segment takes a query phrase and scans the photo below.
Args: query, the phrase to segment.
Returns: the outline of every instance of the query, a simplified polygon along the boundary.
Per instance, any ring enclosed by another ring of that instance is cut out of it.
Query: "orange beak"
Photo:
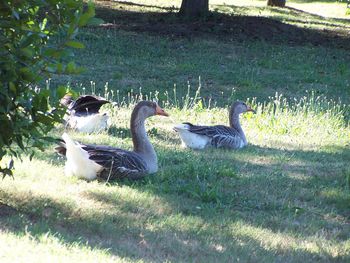
[[[249,106],[247,106],[247,113],[249,111],[255,113],[257,112],[254,110]]]
[[[156,111],[156,115],[169,116],[169,114],[168,113],[163,110],[165,109],[163,109],[158,105],[157,104]]]

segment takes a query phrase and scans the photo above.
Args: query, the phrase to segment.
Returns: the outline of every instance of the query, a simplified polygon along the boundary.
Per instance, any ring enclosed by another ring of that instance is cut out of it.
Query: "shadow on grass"
[[[338,48],[349,49],[350,45],[350,38],[348,32],[338,30],[332,31],[298,27],[294,25],[284,23],[274,19],[263,17],[229,15],[215,12],[208,16],[199,20],[191,21],[182,19],[173,12],[135,12],[117,8],[115,9],[107,6],[97,5],[96,10],[97,17],[103,18],[106,23],[104,28],[139,32],[143,32],[177,38],[182,37],[190,38],[197,37],[211,37],[223,39],[239,41],[250,40],[261,40],[269,43],[295,45],[305,45],[309,44],[317,46],[334,47]],[[313,17],[326,22],[314,22],[320,25],[330,21],[318,16],[306,13],[296,9],[289,8],[285,10],[281,9],[273,10],[282,14],[289,14],[287,10],[291,10],[295,18],[299,18],[305,15]],[[348,22],[347,20],[333,19],[331,21]],[[240,7],[230,6],[234,15],[234,10]],[[127,4],[138,6],[138,4],[131,3]],[[289,18],[292,22],[294,18]]]
[[[142,4],[137,3],[130,1],[113,1],[113,4],[118,4],[122,5],[138,7],[145,8],[151,8],[158,9],[164,11],[172,11],[175,9],[172,7],[168,7],[152,5]]]
[[[22,235],[27,230],[35,239],[47,233],[57,233],[62,242],[70,244],[78,242],[99,249],[107,249],[112,254],[133,259],[145,259],[153,261],[178,260],[185,261],[191,260],[220,261],[232,260],[232,255],[251,261],[261,260],[272,261],[277,257],[296,261],[306,259],[314,260],[335,259],[327,250],[320,252],[310,252],[294,245],[316,236],[338,243],[348,240],[350,231],[350,197],[345,185],[342,171],[346,166],[350,153],[349,149],[341,147],[324,152],[289,151],[255,146],[250,146],[240,151],[230,151],[210,150],[202,152],[157,147],[161,169],[159,173],[136,183],[125,181],[114,183],[101,190],[87,190],[81,194],[84,199],[100,204],[99,208],[83,210],[72,200],[68,202],[54,200],[47,197],[16,197],[1,191],[1,207],[6,207],[0,217],[1,229]],[[266,247],[259,236],[259,232],[268,233],[273,240],[275,235],[284,237],[292,243],[284,247]],[[120,186],[129,188],[142,199],[119,195],[118,191]],[[233,232],[232,226],[237,224],[252,229],[258,233]],[[51,156],[40,156],[48,162]],[[335,258],[342,261],[343,256]]]

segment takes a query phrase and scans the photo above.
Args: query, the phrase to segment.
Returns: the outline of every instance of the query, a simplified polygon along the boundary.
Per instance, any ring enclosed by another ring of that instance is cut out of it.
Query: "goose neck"
[[[145,125],[145,119],[139,117],[132,120],[131,125],[131,131],[134,149],[134,152],[138,153],[143,159],[146,163],[149,170],[149,172],[156,172],[157,170],[157,157],[154,148],[149,139],[146,132]]]
[[[247,141],[244,133],[239,120],[239,114],[235,113],[231,110],[229,119],[230,125],[230,127],[235,128],[233,129],[237,130],[241,137],[245,145],[247,144]]]

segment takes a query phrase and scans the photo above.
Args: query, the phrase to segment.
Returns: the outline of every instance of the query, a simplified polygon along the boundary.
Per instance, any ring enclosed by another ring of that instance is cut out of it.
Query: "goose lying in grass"
[[[73,100],[72,95],[66,94],[61,100],[61,104],[67,106],[70,115],[66,118],[67,126],[75,130],[82,132],[90,133],[97,132],[103,130],[107,128],[108,116],[105,112],[104,114],[99,113],[101,106],[109,102],[109,101],[97,96],[92,95],[88,95],[80,96],[77,100]]]
[[[131,131],[134,148],[133,152],[108,146],[81,144],[72,140],[66,133],[62,135],[63,140],[56,149],[58,153],[67,157],[65,168],[65,174],[71,175],[88,180],[92,180],[98,177],[106,180],[120,178],[138,179],[143,177],[147,174],[157,172],[158,168],[157,160],[157,156],[155,151],[147,136],[144,123],[147,118],[156,115],[169,116],[166,112],[154,102],[146,101],[141,101],[135,107],[131,116]]]
[[[179,133],[183,146],[194,149],[203,149],[209,146],[219,148],[225,148],[236,149],[241,148],[247,145],[247,141],[244,133],[241,127],[239,120],[239,114],[249,111],[256,112],[248,106],[243,102],[237,101],[232,104],[229,114],[229,120],[230,126],[219,125],[213,126],[203,126],[193,125],[190,123],[185,123],[175,126],[174,130]]]

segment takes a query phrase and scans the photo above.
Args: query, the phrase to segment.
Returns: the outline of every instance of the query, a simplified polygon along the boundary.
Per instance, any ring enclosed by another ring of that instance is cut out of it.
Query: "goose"
[[[251,107],[240,101],[235,101],[231,106],[229,114],[229,120],[230,126],[219,125],[213,126],[204,126],[194,125],[188,122],[181,124],[175,126],[174,129],[179,135],[182,141],[182,145],[186,147],[199,150],[208,147],[225,148],[234,149],[238,149],[243,147],[247,145],[247,140],[239,122],[239,114],[250,111],[256,113]]]
[[[96,96],[92,95],[88,95],[80,96],[77,100],[73,100],[72,96],[70,94],[66,94],[61,100],[60,103],[68,108],[69,115],[65,118],[66,124],[69,127],[80,132],[91,133],[98,132],[107,128],[108,124],[108,115],[105,113],[101,114],[99,111],[102,105],[110,102],[101,97]]]
[[[152,145],[147,136],[145,128],[145,120],[149,117],[156,115],[169,116],[157,103],[149,101],[140,101],[133,110],[131,116],[131,124],[130,126],[133,144],[133,151],[129,151],[109,146],[84,144],[76,142],[65,132],[62,136],[62,140],[55,149],[61,155],[66,156],[65,174],[69,176],[75,176],[89,181],[97,178],[101,178],[106,180],[127,178],[133,180],[143,178],[145,175],[157,172],[158,168],[156,153]]]

